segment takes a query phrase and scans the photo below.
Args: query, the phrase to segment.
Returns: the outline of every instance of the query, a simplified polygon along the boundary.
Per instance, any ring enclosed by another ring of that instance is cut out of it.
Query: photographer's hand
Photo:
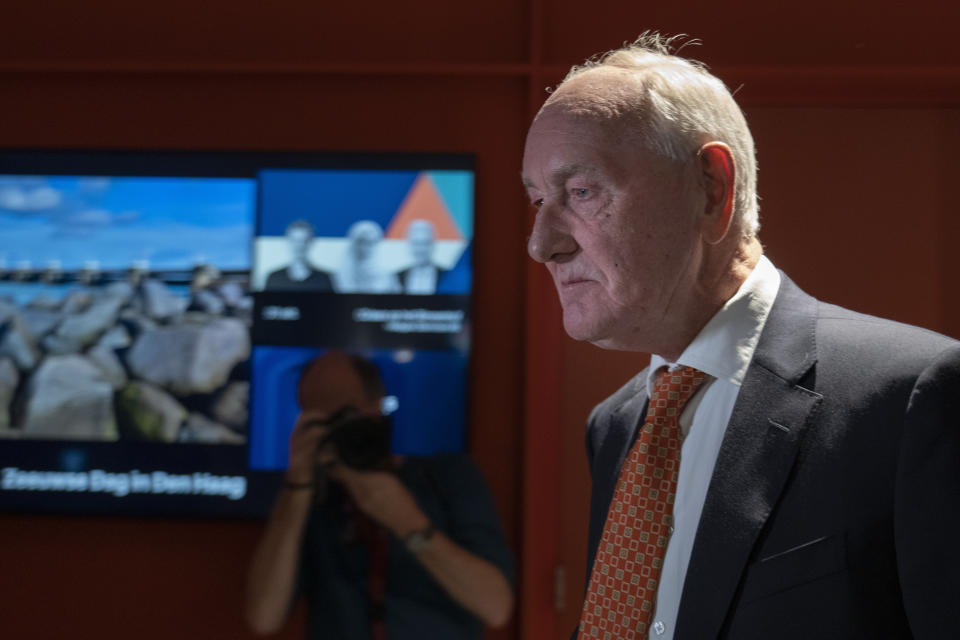
[[[394,473],[383,471],[357,471],[343,464],[335,464],[329,471],[331,477],[342,483],[359,509],[397,536],[402,539],[414,532],[424,530],[430,525],[430,521],[417,504],[413,496]]]
[[[450,596],[490,626],[499,627],[508,622],[513,606],[513,595],[511,587],[502,572],[493,564],[461,546],[441,531],[435,531],[427,544],[415,552],[416,557]],[[394,473],[379,471],[357,471],[338,463],[329,469],[330,475],[342,483],[353,499],[358,508],[403,540],[415,532],[424,531],[431,526],[430,520],[417,504],[413,496]]]
[[[289,446],[289,463],[285,478],[286,483],[297,485],[304,485],[315,482],[316,464],[333,460],[332,455],[327,453],[328,460],[318,459],[318,448],[320,441],[326,436],[327,428],[315,426],[317,422],[326,419],[326,413],[320,414],[315,411],[301,413],[298,418],[290,437]]]
[[[246,617],[251,628],[260,634],[273,633],[280,629],[288,616],[294,595],[301,542],[314,497],[315,468],[318,456],[317,448],[326,430],[311,425],[321,416],[304,412],[299,416],[290,437],[290,457],[283,488],[278,496],[264,533],[254,554],[248,574],[246,606]]]

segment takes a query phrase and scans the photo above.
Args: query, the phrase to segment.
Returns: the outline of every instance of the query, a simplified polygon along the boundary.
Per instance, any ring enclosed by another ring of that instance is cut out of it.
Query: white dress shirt
[[[724,435],[745,374],[780,285],[780,274],[764,255],[737,292],[707,324],[674,363],[653,354],[647,373],[648,396],[652,391],[657,370],[665,366],[671,370],[683,366],[693,367],[708,375],[702,386],[686,405],[679,419],[684,436],[681,452],[677,492],[674,508],[674,526],[666,551],[649,636],[653,640],[672,639],[685,577],[708,487]]]
[[[405,285],[405,293],[410,294],[433,294],[436,292],[438,271],[436,266],[430,264],[411,267],[409,271]]]

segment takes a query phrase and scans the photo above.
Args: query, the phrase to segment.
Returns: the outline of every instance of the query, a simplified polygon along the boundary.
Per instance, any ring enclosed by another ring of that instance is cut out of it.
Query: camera
[[[391,450],[391,422],[387,416],[362,413],[353,407],[347,406],[340,409],[326,420],[314,422],[311,426],[325,426],[329,431],[320,443],[320,448],[331,444],[336,450],[337,456],[342,463],[353,469],[362,471],[383,470],[389,467]]]

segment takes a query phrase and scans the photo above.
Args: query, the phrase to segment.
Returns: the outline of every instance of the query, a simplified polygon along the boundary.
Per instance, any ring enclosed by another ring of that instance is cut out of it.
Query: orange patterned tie
[[[663,560],[673,520],[672,513],[676,493],[682,435],[678,421],[683,407],[706,377],[704,373],[690,367],[683,367],[674,371],[663,370],[656,379],[644,424],[637,439],[621,469],[597,551],[579,627],[581,639],[598,638],[604,640],[638,640],[645,637],[653,611]]]

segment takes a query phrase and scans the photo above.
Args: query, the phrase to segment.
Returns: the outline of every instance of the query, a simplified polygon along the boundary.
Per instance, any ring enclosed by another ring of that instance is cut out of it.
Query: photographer
[[[298,595],[308,599],[308,638],[481,638],[484,625],[501,626],[508,620],[513,607],[512,562],[490,495],[478,470],[466,456],[390,457],[388,425],[379,408],[385,391],[374,364],[360,358],[332,351],[308,363],[297,386],[301,412],[290,439],[290,461],[284,483],[251,564],[248,580],[246,614],[251,629],[262,634],[277,632],[286,620]]]

